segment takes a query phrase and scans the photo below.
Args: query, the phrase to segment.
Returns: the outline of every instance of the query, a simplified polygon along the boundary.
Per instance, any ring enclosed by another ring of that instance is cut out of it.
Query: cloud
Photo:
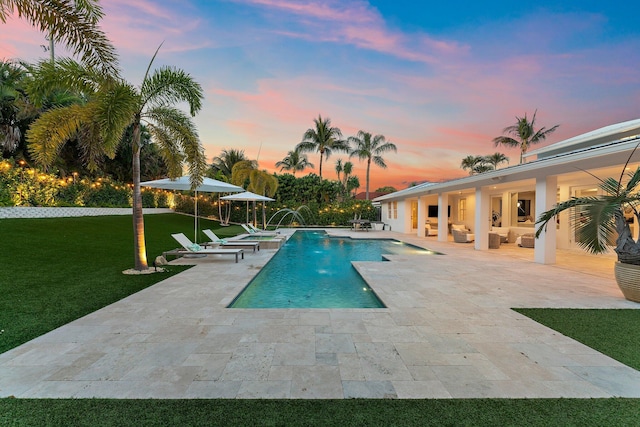
[[[341,43],[381,53],[405,60],[430,64],[439,62],[442,56],[458,55],[467,52],[468,47],[451,40],[439,40],[424,34],[407,34],[402,31],[389,28],[381,14],[367,2],[361,1],[348,2],[338,1],[326,1],[322,2],[289,0],[234,0],[238,3],[257,6],[265,9],[268,17],[270,12],[278,12],[270,23],[276,27],[287,28],[283,30],[273,29],[275,33],[288,37],[301,39],[317,43],[322,42]],[[286,21],[286,25],[280,24]]]
[[[142,53],[150,56],[163,41],[163,52],[178,52],[193,51],[212,46],[210,39],[200,36],[194,38],[194,34],[204,32],[205,21],[198,16],[197,11],[186,2],[182,2],[173,4],[166,2],[161,3],[142,0],[113,0],[104,3],[105,17],[101,24],[114,44],[121,52]]]

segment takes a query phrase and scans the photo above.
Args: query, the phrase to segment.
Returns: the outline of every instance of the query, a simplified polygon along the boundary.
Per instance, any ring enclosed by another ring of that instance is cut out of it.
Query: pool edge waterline
[[[437,253],[418,246],[387,238],[375,239],[352,239],[348,236],[331,236],[324,230],[297,230],[260,270],[238,293],[225,308],[242,309],[382,309],[388,308],[382,298],[369,284],[358,268],[354,266],[353,262],[389,262],[386,255],[419,254],[433,255]]]

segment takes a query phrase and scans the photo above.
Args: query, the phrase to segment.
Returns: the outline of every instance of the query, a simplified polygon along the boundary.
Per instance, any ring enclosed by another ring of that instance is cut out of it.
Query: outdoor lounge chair
[[[244,249],[217,249],[209,248],[205,249],[194,243],[182,233],[172,234],[172,236],[183,248],[183,250],[178,249],[178,250],[165,253],[165,254],[184,255],[190,254],[207,255],[235,255],[235,262],[238,263],[238,255],[241,255],[242,259],[244,259]]]
[[[243,248],[247,249],[252,248],[254,253],[256,250],[260,251],[260,243],[255,241],[249,241],[245,242],[236,240],[237,241],[232,240],[220,239],[212,230],[208,229],[202,229],[203,232],[211,241],[201,244],[206,247],[206,246],[218,244],[223,247],[234,248]]]
[[[262,230],[255,228],[253,225],[249,224],[240,224],[247,232],[248,233],[252,235],[271,236],[275,236],[279,235],[279,232]]]
[[[517,245],[524,248],[534,248],[535,246],[535,235],[532,233],[528,233],[521,236],[518,236],[516,240],[516,245]]]
[[[452,230],[451,230],[454,240],[454,242],[459,243],[469,243],[474,241],[475,239],[475,235],[469,232],[471,231],[464,229],[452,228]]]

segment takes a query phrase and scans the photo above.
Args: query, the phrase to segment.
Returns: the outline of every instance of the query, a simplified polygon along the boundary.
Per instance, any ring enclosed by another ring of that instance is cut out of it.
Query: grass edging
[[[594,349],[636,370],[640,370],[640,309],[579,309],[557,308],[519,308],[514,310],[538,322]]]
[[[243,426],[380,426],[469,426],[473,425],[528,426],[570,425],[581,426],[636,426],[640,412],[638,399],[454,399],[432,400],[383,400],[361,399],[339,400],[173,400],[51,399],[0,399],[0,425],[21,426],[45,425],[50,426],[73,426],[80,425],[103,426],[109,425],[128,426],[163,426],[170,425],[191,426],[208,425]]]

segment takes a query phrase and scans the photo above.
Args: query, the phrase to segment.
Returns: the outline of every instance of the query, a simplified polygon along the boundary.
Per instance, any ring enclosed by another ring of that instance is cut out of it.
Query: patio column
[[[491,220],[490,213],[491,209],[489,192],[478,186],[475,191],[475,223],[474,227],[475,241],[475,250],[488,250],[488,236],[490,220]]]
[[[556,234],[556,241],[558,249],[570,249],[570,242],[573,238],[572,232],[570,228],[570,222],[569,211],[563,211],[559,217],[560,219]],[[571,197],[570,188],[568,185],[561,185],[558,192],[560,200],[567,200]]]
[[[556,204],[557,198],[557,176],[536,177],[535,212],[535,218],[538,219],[543,212],[550,209]],[[556,226],[555,221],[552,221],[535,242],[534,253],[534,262],[544,264],[552,264],[556,262]]]
[[[422,197],[418,197],[418,202],[417,225],[417,237],[426,237],[426,232],[425,227],[427,215],[426,210],[426,199],[423,195]]]
[[[448,223],[449,219],[448,217],[449,193],[439,193],[438,196],[438,234],[437,239],[444,242],[448,241],[448,231],[449,233]]]

